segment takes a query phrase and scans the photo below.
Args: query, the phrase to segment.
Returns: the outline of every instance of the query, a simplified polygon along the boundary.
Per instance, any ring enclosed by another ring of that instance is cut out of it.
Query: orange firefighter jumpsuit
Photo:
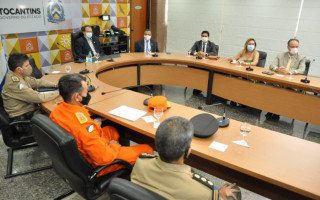
[[[133,165],[140,154],[145,153],[153,154],[153,149],[149,146],[145,144],[127,147],[116,145],[118,144],[108,144],[112,140],[119,141],[119,135],[115,128],[111,126],[102,127],[97,122],[90,118],[89,112],[86,108],[76,105],[69,104],[63,101],[56,106],[50,115],[50,119],[72,134],[75,138],[79,150],[84,157],[94,168],[98,166],[109,164],[116,159],[122,159],[127,161]],[[104,175],[113,171],[115,171],[124,167],[119,165],[114,165],[104,170],[97,175],[99,176]]]

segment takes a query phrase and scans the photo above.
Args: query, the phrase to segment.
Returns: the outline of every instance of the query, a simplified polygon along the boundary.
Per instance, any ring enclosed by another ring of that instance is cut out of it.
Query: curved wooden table
[[[241,186],[272,199],[320,199],[320,145],[318,144],[258,127],[252,125],[252,134],[245,138],[251,147],[247,148],[232,143],[233,140],[238,140],[242,138],[239,132],[240,122],[231,119],[230,126],[226,128],[221,128],[212,136],[206,139],[194,138],[191,145],[192,153],[187,162],[194,167],[231,182],[235,182]],[[94,86],[100,86],[97,90],[91,93],[92,99],[87,107],[92,112],[126,127],[131,130],[129,135],[131,139],[140,143],[152,143],[155,136],[155,130],[152,123],[147,124],[141,119],[134,122],[109,114],[109,111],[119,106],[124,105],[147,111],[146,107],[141,103],[149,96],[127,90],[117,88],[135,85],[135,81],[139,79],[138,75],[140,72],[140,84],[168,84],[166,80],[175,85],[189,86],[205,90],[206,83],[210,72],[197,69],[173,66],[163,66],[159,65],[153,66],[129,66],[144,63],[175,63],[196,66],[200,68],[218,71],[225,73],[229,70],[234,75],[246,75],[246,71],[241,68],[236,68],[228,63],[223,59],[217,61],[205,60],[196,60],[179,54],[169,55],[160,53],[158,58],[146,57],[142,54],[121,54],[121,58],[114,59],[113,63],[103,61],[99,63],[87,64],[87,68],[93,72],[86,76],[90,77]],[[203,111],[172,103],[172,107],[165,112],[161,120],[178,115],[189,119]],[[226,77],[238,83],[238,81],[254,85],[259,85],[241,79],[219,74],[213,74],[213,89],[216,84],[215,79],[220,80],[220,76]],[[229,145],[225,152],[220,152],[207,147],[214,141]],[[299,85],[296,81],[280,80],[279,76],[268,77],[274,84],[282,81],[283,85]],[[71,63],[73,73],[84,69],[84,64]],[[54,108],[56,100],[42,104],[48,112]],[[262,79],[264,75],[258,72],[260,68],[255,68],[256,74],[250,75],[249,78]],[[44,79],[55,81],[63,74],[58,75],[46,75]],[[318,79],[311,78],[311,83],[315,84]],[[204,79],[195,81],[195,77]],[[57,69],[64,71],[63,66]],[[103,95],[102,92],[110,92]],[[112,86],[106,83],[115,84]],[[311,86],[320,89],[315,85]]]

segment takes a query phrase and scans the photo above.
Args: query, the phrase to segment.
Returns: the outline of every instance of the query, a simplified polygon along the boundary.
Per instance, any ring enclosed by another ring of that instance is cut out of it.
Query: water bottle
[[[92,55],[90,50],[89,53],[87,57],[86,58],[86,62],[91,63],[92,63]]]

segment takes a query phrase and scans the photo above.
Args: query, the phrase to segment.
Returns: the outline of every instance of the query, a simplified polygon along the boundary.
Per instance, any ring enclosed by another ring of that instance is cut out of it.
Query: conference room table
[[[242,187],[272,199],[320,199],[320,144],[308,141],[255,126],[252,126],[251,134],[245,138],[251,148],[244,147],[233,143],[234,140],[241,140],[243,136],[239,133],[241,122],[230,119],[230,125],[225,128],[219,128],[215,134],[208,138],[200,138],[194,137],[191,145],[192,153],[187,163],[196,168],[230,182],[235,182]],[[291,80],[281,77],[265,75],[259,72],[267,69],[254,68],[254,72],[248,72],[242,67],[237,67],[229,63],[225,57],[218,60],[200,60],[180,54],[161,54],[157,57],[146,56],[142,53],[121,54],[121,58],[115,58],[114,62],[102,61],[98,63],[86,64],[68,63],[72,68],[72,73],[77,73],[85,68],[92,72],[87,75],[91,80],[91,84],[99,88],[91,93],[92,98],[87,108],[93,113],[126,127],[128,138],[139,143],[153,144],[156,130],[152,123],[147,123],[141,118],[134,122],[111,114],[108,112],[118,107],[124,105],[148,112],[146,115],[153,115],[142,102],[150,96],[121,88],[141,84],[157,84],[176,85],[201,89],[205,91],[212,85],[212,94],[219,94],[216,84],[229,85],[225,81],[233,81],[251,85],[260,85],[285,91],[287,89],[248,81],[237,76],[309,91],[314,90],[320,90],[318,78],[310,77],[311,83],[307,86],[302,84],[297,80]],[[161,121],[172,116],[180,116],[190,119],[194,116],[206,112],[170,102],[173,106],[165,112]],[[56,82],[64,73],[64,65],[52,70],[61,72],[56,74],[52,72],[42,78]],[[49,113],[62,98],[58,98],[50,102],[43,103],[42,107]],[[227,149],[223,152],[208,147],[213,141],[228,145]],[[290,95],[294,94],[305,95],[307,100],[314,101],[318,104],[313,107],[319,109],[319,100],[317,96],[308,95],[288,90]],[[171,65],[150,65],[150,63],[163,63],[189,65],[196,68],[189,68]],[[214,71],[212,83],[210,81],[210,71]],[[245,92],[240,94],[247,97],[249,94]],[[234,89],[244,90],[240,86]]]

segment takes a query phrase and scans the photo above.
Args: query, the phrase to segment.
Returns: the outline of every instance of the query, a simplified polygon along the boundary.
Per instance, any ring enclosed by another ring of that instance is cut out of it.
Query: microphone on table
[[[85,64],[85,69],[79,72],[81,74],[87,74],[91,72],[91,71],[88,70],[86,64],[86,62],[84,62]]]
[[[247,71],[253,71],[253,68],[251,68],[251,61],[249,64],[249,67],[246,68]]]
[[[223,117],[217,118],[218,124],[219,122],[219,127],[225,127],[229,126],[230,122],[229,118],[226,117],[226,113],[224,104],[220,103],[217,103],[215,104],[203,106],[199,106],[198,109],[200,110],[204,110],[204,108],[213,106],[222,105],[224,109]]]
[[[153,92],[151,88],[145,85],[137,85],[135,86],[127,87],[115,90],[105,92],[101,92],[101,95],[104,95],[110,93],[119,91],[127,89],[130,89],[138,87],[144,87],[148,89],[150,93],[150,96],[153,96]]]
[[[71,52],[70,49],[67,48],[63,45],[58,42],[56,44],[62,47],[64,48],[62,49],[69,51],[71,54],[72,58],[73,58],[75,63],[83,63],[83,60],[82,59],[78,57],[74,58],[72,50]]]
[[[82,74],[85,76],[89,79],[89,81],[88,85],[89,85],[87,90],[89,91],[87,92],[92,92],[96,90],[94,89],[98,88],[94,86],[90,83],[92,82],[90,77],[86,74]]]
[[[300,80],[302,81],[300,82],[306,83],[310,83],[310,80],[307,79],[308,75],[308,73],[307,73],[305,78]],[[314,59],[310,62],[309,67],[310,69],[311,63],[315,61],[315,59]]]

